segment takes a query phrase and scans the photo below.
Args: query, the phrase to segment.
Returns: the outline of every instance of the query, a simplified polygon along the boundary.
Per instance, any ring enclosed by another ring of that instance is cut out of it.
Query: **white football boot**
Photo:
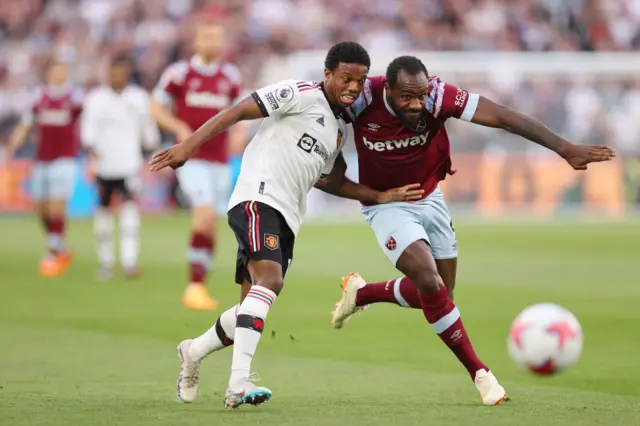
[[[255,406],[266,403],[270,400],[272,393],[270,389],[264,387],[260,387],[255,385],[260,379],[257,373],[252,373],[247,380],[231,387],[226,392],[224,403],[225,408],[237,408],[243,404],[247,404]]]
[[[189,350],[193,341],[192,339],[188,339],[181,342],[177,347],[178,354],[181,364],[180,374],[177,380],[177,394],[179,399],[185,403],[192,403],[196,398],[198,389],[201,360],[192,359],[189,354]]]
[[[334,311],[332,313],[332,320],[331,322],[334,328],[338,329],[342,328],[347,320],[354,314],[363,310],[365,308],[356,306],[356,298],[358,290],[365,286],[366,284],[365,280],[357,273],[351,273],[342,278],[342,296],[340,301],[336,303]]]
[[[503,387],[498,382],[496,378],[491,371],[487,371],[483,369],[476,371],[474,383],[482,399],[484,405],[499,405],[500,403],[509,399]]]

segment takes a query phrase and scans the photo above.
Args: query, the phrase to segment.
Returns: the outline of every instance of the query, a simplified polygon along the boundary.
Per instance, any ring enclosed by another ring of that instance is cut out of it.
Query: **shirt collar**
[[[336,118],[339,118],[342,113],[344,112],[344,108],[342,108],[333,104],[330,100],[325,90],[324,83],[325,82],[320,82],[319,85],[323,94],[333,113]]]
[[[45,90],[46,90],[47,95],[54,98],[60,98],[66,95],[70,92],[70,86],[67,84],[63,84],[65,85],[57,86],[51,85],[47,85]]]
[[[386,94],[384,90],[382,92],[383,101],[386,108],[388,112],[392,114],[394,116],[396,116],[396,114],[394,110],[392,109],[387,100]]]
[[[194,69],[200,73],[207,75],[213,75],[217,73],[219,69],[220,65],[220,61],[213,61],[206,64],[200,55],[195,55],[190,59],[190,64]]]
[[[128,84],[121,89],[123,90],[118,91],[114,89],[111,85],[107,85],[108,89],[113,93],[117,95],[121,95],[126,92],[129,87],[129,84]]]

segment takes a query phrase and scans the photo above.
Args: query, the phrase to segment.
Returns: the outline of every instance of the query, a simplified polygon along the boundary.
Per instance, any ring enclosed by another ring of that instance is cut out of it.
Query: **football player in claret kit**
[[[325,62],[324,82],[287,80],[257,90],[244,100],[215,116],[183,143],[155,155],[151,163],[151,170],[158,170],[167,166],[180,167],[198,147],[211,136],[223,131],[238,121],[265,118],[245,152],[239,177],[229,203],[228,222],[238,241],[236,280],[246,290],[242,302],[224,312],[210,329],[197,338],[185,340],[177,346],[182,365],[177,386],[179,399],[190,403],[196,398],[201,360],[212,352],[234,344],[231,375],[224,405],[235,408],[244,403],[255,405],[265,402],[272,396],[269,389],[256,386],[250,368],[268,314],[283,286],[283,281],[292,261],[294,244],[306,207],[307,194],[315,186],[348,198],[371,202],[407,201],[421,198],[423,190],[415,190],[413,185],[381,192],[347,180],[344,176],[346,165],[340,153],[346,138],[347,126],[338,115],[356,100],[362,90],[370,64],[366,50],[356,43],[344,42],[331,47]]]
[[[162,75],[152,95],[152,114],[160,127],[174,134],[176,143],[182,143],[211,117],[232,104],[239,96],[241,89],[241,76],[236,66],[221,59],[224,46],[224,32],[222,26],[210,21],[197,24],[194,42],[195,55],[188,61],[180,61],[169,66]],[[188,309],[203,310],[217,309],[218,302],[209,296],[205,286],[207,274],[213,268],[213,254],[215,250],[217,216],[225,211],[231,184],[231,173],[228,163],[229,149],[240,152],[245,143],[245,136],[242,126],[235,126],[229,133],[223,132],[211,137],[211,141],[198,150],[191,161],[177,172],[178,183],[186,195],[192,212],[192,230],[189,248],[187,254],[189,265],[189,282],[183,297],[183,303]]]
[[[486,126],[504,129],[552,150],[566,160],[575,170],[584,170],[590,162],[608,161],[616,155],[609,146],[589,146],[572,144],[536,121],[478,95],[456,87],[428,74],[426,67],[417,57],[403,56],[395,59],[388,67],[386,76],[369,78],[360,97],[346,110],[345,118],[353,123],[359,163],[359,183],[380,191],[409,183],[420,182],[425,198],[413,203],[402,202],[382,205],[363,201],[362,211],[384,253],[405,277],[384,282],[367,284],[358,274],[352,273],[342,280],[343,294],[333,313],[332,322],[335,328],[341,328],[349,317],[368,304],[386,302],[422,310],[429,324],[467,369],[485,405],[495,405],[506,399],[507,395],[490,370],[476,355],[463,325],[460,313],[453,301],[457,264],[457,248],[455,232],[439,183],[448,174],[452,174],[449,141],[444,122],[451,117]]]
[[[77,123],[82,110],[82,91],[69,84],[67,64],[54,60],[47,65],[45,73],[46,84],[37,89],[32,102],[12,136],[7,148],[7,158],[11,157],[24,143],[32,129],[35,128],[36,150],[35,164],[32,177],[32,192],[36,210],[44,226],[47,236],[47,250],[40,264],[40,273],[47,277],[56,277],[63,274],[73,258],[65,243],[66,204],[73,191],[76,168],[75,161],[79,146],[77,131]]]

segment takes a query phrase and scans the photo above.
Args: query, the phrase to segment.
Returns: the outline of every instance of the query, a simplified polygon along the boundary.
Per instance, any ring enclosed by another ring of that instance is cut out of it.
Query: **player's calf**
[[[447,290],[437,272],[437,268],[429,247],[424,241],[417,241],[407,248],[400,257],[396,266],[400,270],[413,280],[420,292],[420,300],[425,317],[434,330],[465,367],[474,381],[479,370],[489,371],[488,367],[477,357],[463,324],[459,310],[449,296]]]
[[[122,204],[120,211],[120,251],[121,263],[128,276],[135,276],[137,269],[139,250],[139,239],[140,215],[135,201],[129,200]]]
[[[358,289],[356,297],[356,306],[361,307],[377,303],[392,303],[404,307],[417,309],[421,309],[421,305],[418,291],[412,280],[405,276],[400,278],[394,279],[388,281],[369,283]]]
[[[239,307],[236,324],[231,376],[229,382],[229,392],[233,395],[244,395],[240,400],[247,402],[245,397],[249,398],[252,392],[247,392],[247,387],[251,388],[251,363],[263,332],[267,315],[283,286],[282,266],[277,262],[269,260],[252,261],[248,263],[248,270],[254,284]],[[268,394],[270,398],[270,390]]]
[[[367,283],[357,289],[356,302],[356,307],[362,307],[377,303],[392,303],[402,307],[416,309],[422,309],[420,298],[420,294],[414,282],[408,277],[404,276],[399,278],[386,281]],[[454,261],[457,259],[447,259],[442,261],[435,260],[438,266],[438,273],[442,278],[447,289],[450,298],[453,300],[453,289],[455,285],[455,269],[452,273],[450,268],[445,272],[446,277],[441,274],[441,263]]]
[[[95,212],[94,219],[94,231],[97,241],[98,257],[101,267],[100,277],[103,278],[111,275],[115,259],[114,235],[115,218],[111,210],[106,207],[101,207]]]
[[[198,206],[193,209],[193,226],[190,246],[188,250],[189,274],[189,284],[183,296],[183,303],[188,309],[203,310],[213,310],[217,308],[219,304],[216,300],[210,297],[205,287],[207,276],[213,265],[213,255],[215,247],[214,229],[216,218],[215,213],[211,207],[207,205]]]

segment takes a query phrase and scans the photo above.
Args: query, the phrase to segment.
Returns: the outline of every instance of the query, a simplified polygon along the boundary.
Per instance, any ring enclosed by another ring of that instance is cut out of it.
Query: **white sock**
[[[94,232],[97,238],[98,256],[101,266],[112,267],[115,261],[113,236],[114,228],[114,218],[111,211],[104,209],[98,209],[95,214],[94,219]]]
[[[139,238],[140,216],[136,203],[132,201],[127,201],[122,205],[120,213],[120,260],[123,267],[128,268],[136,266],[138,261],[139,247]]]
[[[239,307],[236,325],[231,376],[229,383],[230,388],[247,380],[250,374],[251,362],[256,351],[264,326],[264,322],[271,306],[276,299],[277,295],[272,291],[266,288],[254,285],[249,292],[244,300]]]
[[[189,350],[189,357],[201,360],[209,354],[213,352],[224,348],[232,344],[235,336],[235,330],[237,314],[240,305],[236,305],[222,313],[214,325],[203,334],[193,340]]]

